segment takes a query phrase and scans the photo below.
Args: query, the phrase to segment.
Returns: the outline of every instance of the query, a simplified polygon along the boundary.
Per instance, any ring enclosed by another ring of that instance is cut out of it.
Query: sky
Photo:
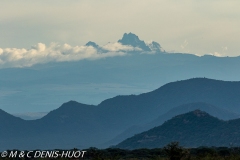
[[[188,53],[198,55],[211,54],[217,56],[239,56],[240,28],[240,12],[239,8],[240,4],[240,0],[135,0],[51,0],[1,0],[0,21],[0,68],[13,67],[27,67],[39,63],[44,63],[52,61],[76,61],[84,59],[97,59],[116,56],[125,56],[126,52],[121,52],[121,49],[132,51],[140,48],[125,46],[115,42],[122,38],[123,34],[131,32],[139,36],[142,41],[157,41],[166,52],[177,53]],[[97,50],[91,47],[83,46],[89,41],[93,41],[109,52],[99,55]]]
[[[123,0],[119,1],[113,0],[103,0],[99,1],[95,0],[43,0],[39,1],[25,0],[1,0],[0,21],[0,54],[2,62],[10,56],[11,59],[27,56],[35,54],[40,54],[40,52],[32,53],[32,49],[37,50],[36,46],[46,47],[46,53],[54,45],[58,44],[63,48],[67,45],[73,48],[80,47],[81,53],[88,49],[81,48],[84,44],[91,40],[103,46],[110,42],[115,42],[122,38],[123,33],[127,33],[132,32],[139,36],[140,39],[147,41],[155,40],[168,52],[176,52],[198,54],[196,55],[212,54],[218,56],[236,56],[240,55],[239,51],[240,33],[240,9],[239,11],[240,1],[236,0],[133,0]],[[33,61],[25,66],[34,65]],[[19,60],[15,66],[19,66]],[[122,54],[115,54],[118,56]]]

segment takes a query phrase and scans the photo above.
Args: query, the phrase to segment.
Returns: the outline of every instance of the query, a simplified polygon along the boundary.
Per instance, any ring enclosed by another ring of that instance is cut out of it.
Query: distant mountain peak
[[[198,109],[196,111],[195,109],[192,113],[198,117],[204,117],[209,115],[209,114],[205,112]]]
[[[138,36],[130,32],[131,33],[126,34],[128,33],[124,33],[123,37],[121,38],[123,39],[118,40],[118,42],[124,45],[129,45],[134,47],[138,47],[142,49],[144,51],[151,51],[151,49],[146,45],[144,41],[140,40]]]
[[[120,40],[118,41],[125,42],[123,41],[127,42],[126,41],[132,42],[139,43],[139,41],[141,41],[138,36],[130,32],[131,33],[126,34],[128,33],[124,33],[123,38]]]
[[[177,118],[182,119],[184,116],[185,118],[187,114],[188,115],[187,118],[188,116],[191,117],[190,119],[193,120],[192,118],[195,117],[193,118],[199,119],[203,118],[207,118],[211,117],[215,118],[217,117],[214,117],[206,112],[199,109],[195,109],[195,110],[187,112],[187,113],[180,114],[176,116]]]
[[[195,110],[193,111],[179,115],[167,121],[163,124],[159,126],[153,128],[149,130],[133,136],[123,141],[115,147],[125,149],[148,148],[157,148],[162,147],[169,143],[173,141],[177,141],[184,145],[188,147],[207,146],[213,145],[218,146],[219,139],[222,135],[218,133],[222,130],[222,126],[226,125],[225,121],[222,121],[200,110]],[[228,131],[224,133],[229,136],[225,137],[231,137],[231,141],[234,139],[230,135]],[[225,146],[228,142],[229,144],[229,139],[225,142]]]
[[[94,42],[90,41],[86,43],[85,46],[91,46],[95,48],[96,48],[100,47]]]
[[[154,41],[151,42],[146,45],[153,51],[160,52],[165,52],[165,50],[163,50],[160,44]]]
[[[150,43],[145,43],[144,41],[139,39],[139,38],[136,34],[129,32],[131,33],[124,33],[122,39],[120,39],[119,38],[118,43],[122,43],[120,44],[129,46],[133,47],[136,47],[139,52],[139,48],[142,50],[140,51],[151,52],[166,52],[161,48],[160,44],[154,41],[148,42]],[[106,49],[106,46],[100,46],[94,42],[92,41],[90,41],[86,43],[85,46],[89,46],[93,47],[99,51],[97,52],[101,52],[100,53],[109,51],[107,47]],[[111,44],[109,41],[108,44]]]

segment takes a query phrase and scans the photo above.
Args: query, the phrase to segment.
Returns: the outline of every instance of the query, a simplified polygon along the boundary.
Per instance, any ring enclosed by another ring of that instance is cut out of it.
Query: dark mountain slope
[[[17,135],[22,135],[27,134],[24,129],[28,127],[28,122],[22,119],[11,115],[4,111],[0,109],[0,144],[0,150],[5,150],[8,144],[11,143],[17,139],[21,138],[22,137]],[[13,149],[13,145],[11,144],[10,144],[12,149]]]
[[[240,136],[239,132],[234,135],[233,134],[229,134],[222,129],[228,126],[230,131],[233,129],[228,123],[218,119],[211,116],[205,112],[198,110],[197,110],[181,115],[177,116],[166,122],[162,125],[149,130],[140,134],[134,136],[120,143],[115,147],[128,149],[141,148],[152,148],[161,147],[173,141],[178,141],[184,146],[190,147],[205,146],[228,146],[232,142],[236,142],[235,140]],[[239,131],[240,126],[236,126]],[[221,136],[225,135],[227,137],[221,137]],[[221,142],[219,139],[220,137],[222,138]]]
[[[195,102],[203,102],[207,103],[223,108],[225,108],[234,112],[240,112],[239,103],[240,105],[240,82],[229,82],[223,81],[204,78],[196,78],[187,80],[169,83],[152,92],[148,94],[143,94],[141,99],[145,99],[151,97],[153,101],[160,102],[157,106],[165,105],[163,110],[168,109],[173,107],[170,106],[177,106],[174,104],[178,103],[185,104]]]
[[[59,132],[64,133],[68,132],[73,129],[73,126],[76,126],[76,131],[82,127],[77,127],[80,126],[84,126],[85,131],[86,130],[93,129],[91,126],[96,125],[94,129],[96,129],[97,125],[98,126],[96,118],[96,106],[83,104],[74,101],[70,101],[66,103],[65,103],[60,107],[57,109],[52,111],[42,118],[38,120],[35,121],[38,123],[44,125],[46,129],[49,128],[53,131],[54,131],[58,130]]]
[[[8,137],[12,137],[10,136],[14,134],[14,132],[19,131],[17,132],[22,132],[21,127],[26,126],[26,121],[20,118],[13,116],[10,114],[0,109],[0,137],[4,139]]]
[[[164,121],[171,119],[171,118],[180,114],[183,114],[198,109],[202,111],[206,112],[211,115],[219,119],[226,120],[228,120],[240,118],[240,115],[229,111],[225,109],[220,108],[210,104],[202,102],[197,102],[193,103],[190,103],[181,105],[172,109],[166,113],[160,116],[155,120],[149,123],[148,125],[155,126],[161,125]]]
[[[197,102],[203,102],[211,104],[220,108],[223,108],[232,112],[240,113],[240,107],[239,109],[240,101],[240,82],[230,82],[215,80],[204,78],[196,78],[187,80],[169,83],[152,92],[142,94],[135,96],[136,95],[126,96],[118,96],[104,101],[98,105],[104,111],[106,110],[112,113],[116,112],[115,113],[119,116],[115,116],[115,119],[120,118],[124,115],[124,117],[131,118],[142,124],[144,120],[145,122],[153,120],[153,118],[165,113],[171,109],[177,106],[184,104],[192,103]],[[142,118],[144,115],[145,119]]]
[[[166,121],[177,115],[186,113],[198,109],[202,111],[204,111],[213,116],[223,120],[235,119],[239,118],[239,115],[228,111],[228,110],[223,109],[206,103],[200,102],[195,102],[197,103],[193,103],[185,104],[181,105],[172,109],[166,113],[160,116],[156,119],[146,124],[141,125],[137,126],[136,125],[129,128],[117,136],[109,142],[110,145],[117,144],[126,139],[144,131],[146,131],[154,127],[161,125]]]
[[[83,130],[81,130],[81,139],[91,139],[91,143],[85,141],[80,144],[84,145],[95,145],[111,139],[128,128],[134,125],[140,125],[145,124],[155,119],[160,115],[177,106],[188,103],[201,102],[205,102],[224,108],[229,107],[226,109],[235,111],[238,107],[240,98],[238,94],[231,94],[240,91],[240,82],[229,82],[214,80],[203,78],[192,79],[183,81],[179,81],[167,84],[152,92],[139,95],[119,96],[106,100],[97,106],[91,106],[85,107],[81,104],[76,103],[75,105],[80,107],[81,111],[71,111],[79,114],[78,118],[80,125]],[[101,140],[94,138],[96,134],[102,134]],[[61,107],[71,107],[73,103],[67,103]],[[39,120],[43,123],[47,123],[48,122]],[[58,130],[62,133],[67,131]],[[95,134],[88,134],[89,131]],[[82,111],[82,107],[86,108]],[[52,125],[57,127],[57,124]],[[85,122],[87,123],[80,123]]]
[[[0,108],[0,124],[3,124],[1,122],[8,122],[9,124],[18,122],[25,121],[20,118],[14,116],[6,112],[1,109]]]
[[[230,111],[239,113],[240,95],[238,94],[240,91],[240,82],[230,82],[214,80],[203,78],[196,78],[187,80],[170,83],[165,85],[154,91],[145,94],[125,96],[118,96],[104,101],[96,106],[83,104],[72,101],[64,104],[59,108],[51,112],[41,119],[30,121],[23,121],[23,124],[14,124],[11,137],[8,137],[8,141],[5,140],[1,141],[4,147],[11,149],[18,146],[19,149],[38,148],[67,148],[71,148],[77,146],[89,147],[93,146],[98,147],[108,147],[100,145],[112,139],[127,129],[135,125],[142,125],[152,121],[161,115],[174,108],[183,104],[198,102],[205,102],[211,104],[220,108],[224,108]],[[6,130],[2,130],[2,134],[7,135],[10,131],[7,127]],[[25,142],[16,144],[18,141]],[[20,128],[19,130],[16,125]]]
[[[33,120],[27,121],[21,120],[25,123],[19,123],[19,121],[11,124],[12,128],[7,127],[6,130],[0,130],[6,135],[4,140],[1,135],[1,145],[0,149],[12,149],[16,148],[21,149],[39,149],[37,148],[46,149],[62,148],[69,149],[75,147],[79,148],[83,146],[87,146],[88,147],[96,145],[96,144],[105,142],[111,134],[115,134],[117,133],[112,133],[111,129],[107,129],[96,116],[96,106],[88,105],[83,104],[72,101],[65,103],[57,109],[52,111],[42,118],[37,120]],[[11,132],[11,135],[5,134]]]

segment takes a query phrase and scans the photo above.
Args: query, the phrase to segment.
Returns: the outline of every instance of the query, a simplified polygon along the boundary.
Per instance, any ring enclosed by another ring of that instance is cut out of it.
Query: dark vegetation
[[[87,152],[85,153],[83,158],[79,158],[79,159],[88,160],[239,160],[240,158],[240,147],[207,147],[187,148],[181,147],[178,142],[172,142],[162,148],[146,149],[145,148],[133,150],[127,150],[116,148],[99,149],[91,147],[91,148],[85,150],[83,150]],[[27,157],[23,158],[21,159],[27,159]],[[1,159],[8,159],[6,158],[0,158]],[[49,158],[44,158],[47,159],[51,159]],[[34,151],[33,154],[31,155],[34,155]]]
[[[239,160],[240,158],[240,147],[206,147],[190,148],[186,148],[179,146],[178,142],[173,142],[162,148],[146,149],[144,149],[128,150],[108,148],[109,149],[100,150],[95,148],[91,148],[87,150],[88,153],[84,159],[105,160],[119,160],[123,159],[130,160],[206,160]]]

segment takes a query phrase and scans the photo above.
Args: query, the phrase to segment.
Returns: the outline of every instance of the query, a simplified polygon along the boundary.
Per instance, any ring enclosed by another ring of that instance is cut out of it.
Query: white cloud
[[[218,57],[222,57],[229,56],[229,55],[228,52],[228,48],[229,47],[225,46],[221,48],[223,50],[221,52],[217,51],[214,52],[210,52],[209,55],[212,55]],[[230,56],[230,57],[234,57],[232,56]]]
[[[42,43],[38,43],[37,45],[33,46],[32,45],[32,49],[35,49],[41,52],[45,50],[46,49],[46,45]]]
[[[115,52],[118,51],[116,48],[109,51],[110,52],[102,53],[98,53],[96,49],[90,46],[77,46],[73,47],[68,44],[60,45],[56,43],[52,43],[48,46],[42,43],[38,43],[38,44],[31,47],[31,49],[27,49],[23,48],[22,49],[14,48],[3,48],[5,49],[0,48],[0,68],[9,67],[25,67],[40,63],[45,63],[53,61],[57,62],[68,61],[76,61],[86,59],[92,60],[104,58],[109,57],[119,56],[123,56],[127,54],[123,52]],[[128,47],[120,46],[120,48],[130,49]]]
[[[133,47],[128,45],[123,45],[120,43],[116,42],[114,43],[109,43],[103,46],[102,48],[106,50],[113,51],[111,52],[122,51],[141,51],[143,50],[137,47]]]
[[[183,49],[185,49],[187,47],[188,43],[188,41],[186,39],[184,42],[180,47]]]
[[[213,52],[215,53],[209,53],[204,55],[210,55],[218,57],[224,57],[224,55],[218,52]]]
[[[75,46],[80,44],[84,44],[88,41],[98,41],[99,44],[104,44],[109,41],[115,41],[121,37],[124,32],[131,32],[136,34],[144,40],[149,39],[153,39],[161,44],[167,50],[176,50],[176,52],[183,52],[181,46],[186,38],[189,42],[187,49],[193,53],[197,53],[202,55],[209,52],[213,52],[219,48],[221,48],[223,44],[228,45],[228,55],[239,55],[239,44],[240,38],[239,34],[240,18],[240,11],[239,9],[240,1],[234,0],[225,0],[200,1],[194,0],[190,2],[186,0],[181,1],[171,0],[159,0],[143,1],[135,0],[109,1],[111,0],[95,1],[91,0],[87,1],[58,1],[54,0],[50,1],[45,0],[37,1],[27,1],[21,0],[17,1],[10,0],[6,1],[1,1],[0,20],[0,41],[1,47],[27,47],[38,42],[43,42],[47,44],[51,42],[69,43]]]
[[[217,57],[223,57],[223,55],[221,53],[215,52],[212,54]]]
[[[188,40],[185,39],[184,41],[180,46],[181,50],[179,51],[185,53],[190,53],[190,51],[189,47],[190,49]]]

